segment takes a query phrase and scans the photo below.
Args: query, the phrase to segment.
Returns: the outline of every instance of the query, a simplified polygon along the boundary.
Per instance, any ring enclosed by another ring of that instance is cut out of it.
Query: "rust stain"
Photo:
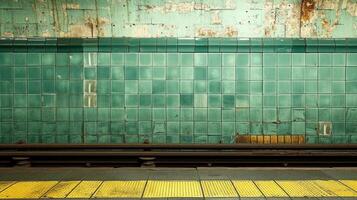
[[[263,143],[266,144],[270,144],[271,140],[270,142],[270,136],[263,136]]]
[[[271,30],[269,28],[265,28],[264,33],[265,36],[270,36],[271,34]]]
[[[204,28],[199,28],[197,31],[196,35],[200,37],[213,37],[217,36],[217,32],[213,30]]]
[[[84,23],[86,27],[90,29],[91,35],[92,38],[94,36],[94,32],[97,26],[96,27],[97,23],[97,20],[93,20],[92,18],[87,18],[85,23]]]
[[[63,9],[80,9],[80,7],[79,3],[67,3],[62,5]]]
[[[197,10],[206,10],[206,11],[210,10],[210,6],[206,4],[200,3],[195,3],[194,5],[194,9]]]
[[[215,30],[210,29],[212,28],[208,28],[202,27],[197,29],[196,34],[196,36],[201,37],[234,37],[238,36],[238,32],[236,28],[232,26],[227,26],[229,27],[226,27],[222,30],[219,31]]]
[[[195,10],[201,10],[208,11],[216,8],[212,7],[208,4],[200,3],[192,1],[193,2],[178,2],[180,3],[172,2],[168,2],[163,5],[147,5],[149,4],[141,5],[139,6],[139,10],[144,10],[150,12],[155,12],[170,13],[174,12],[183,13],[187,13],[192,12]]]
[[[316,4],[314,0],[302,0],[301,7],[301,14],[300,21],[305,22],[309,21],[311,17],[312,16],[315,9],[315,6]]]
[[[330,28],[329,22],[325,19],[322,20],[322,25],[325,29],[329,29],[329,26]]]
[[[357,16],[357,3],[351,2],[353,1],[348,1],[347,5],[346,6],[346,11],[352,16]]]
[[[304,135],[300,135],[299,138],[298,144],[299,143],[300,144],[304,144],[305,143],[305,139]]]
[[[12,37],[15,35],[11,32],[4,32],[2,35],[6,37]]]
[[[291,144],[292,139],[290,135],[285,135],[284,138],[284,143],[287,144]]]
[[[251,136],[247,135],[238,135],[240,136],[236,137],[236,143],[251,143]]]
[[[63,37],[90,37],[105,36],[106,34],[101,27],[108,23],[108,20],[104,18],[92,19],[94,18],[89,17],[85,20],[84,24],[78,24],[70,25],[69,27],[69,31],[67,32],[60,32],[60,36]]]
[[[333,22],[329,22],[327,19],[326,15],[323,13],[320,15],[322,28],[325,30],[325,31],[322,36],[325,37],[331,37],[334,30],[337,26],[339,23],[340,9],[337,9],[336,11],[335,20]]]
[[[92,37],[92,30],[88,27],[84,25],[70,25],[69,28],[69,32],[60,32],[60,36],[63,37]]]
[[[294,135],[293,137],[292,135],[292,144],[299,144],[299,136]]]
[[[151,37],[150,31],[149,30],[149,26],[147,25],[137,25],[139,26],[135,26],[133,31],[133,35],[136,37],[143,37],[148,38],[146,37]]]
[[[271,136],[270,140],[271,139],[270,143],[271,141],[271,144],[277,144],[278,142],[278,136],[275,135]]]
[[[271,36],[274,31],[275,33],[276,25],[276,14],[277,16],[276,10],[274,7],[272,0],[268,0],[265,2],[264,9],[265,10],[264,17],[265,17],[264,24],[265,26],[264,31],[264,35],[267,37]]]
[[[255,135],[251,136],[251,143],[254,143],[252,144],[257,143],[257,136],[253,136]]]
[[[53,19],[53,24],[54,22],[53,26],[54,26],[53,28],[56,34],[58,34],[60,32],[61,28],[59,21],[59,16],[58,12],[59,13],[56,5],[56,1],[55,0],[51,0],[51,6],[52,4],[51,12]]]
[[[259,136],[251,135],[238,135],[238,132],[235,138],[235,139],[236,144],[237,143],[244,144],[249,144],[247,143],[254,144],[300,144],[304,144],[305,142],[305,136],[303,135],[292,135],[294,136],[288,135],[257,135]]]
[[[51,37],[51,33],[48,31],[46,31],[42,33],[42,37]]]
[[[285,143],[284,138],[284,136],[283,135],[279,135],[277,138],[277,139],[278,144],[282,144]]]
[[[231,26],[227,27],[225,29],[225,35],[229,37],[233,37],[238,35],[238,32],[235,27]]]

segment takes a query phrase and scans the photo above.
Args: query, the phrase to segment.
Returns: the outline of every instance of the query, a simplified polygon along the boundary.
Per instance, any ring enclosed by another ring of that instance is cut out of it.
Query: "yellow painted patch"
[[[299,180],[296,180],[292,181],[276,181],[285,192],[291,197],[327,197],[332,195],[330,194],[313,184],[308,183],[310,182]]]
[[[265,197],[288,197],[288,195],[284,192],[282,188],[279,187],[279,185],[277,185],[275,181],[272,181],[269,180],[265,181],[254,181],[255,183],[258,187]]]
[[[197,181],[151,181],[149,180],[146,186],[143,198],[155,198],[168,197],[166,198],[173,197],[203,197],[200,185],[201,184]]]
[[[98,189],[96,193],[92,197],[99,198],[116,198],[114,197],[123,198],[141,198],[142,195],[145,187],[146,181],[105,181]]]
[[[262,194],[254,183],[253,181],[249,180],[238,180],[236,181],[232,181],[234,186],[236,189],[240,197],[263,197],[263,194]]]
[[[55,185],[59,182],[57,181],[26,181],[24,182],[18,182],[9,187],[0,193],[0,199],[11,198],[15,198],[19,199],[24,198],[39,198]]]
[[[357,191],[357,180],[340,180],[340,182],[341,182],[354,190]]]
[[[44,196],[44,198],[64,198],[81,182],[79,181],[62,181],[56,185],[47,192]]]
[[[90,198],[94,192],[95,192],[102,182],[103,181],[83,181],[79,183],[67,197],[68,198]]]
[[[231,181],[224,180],[220,181],[216,180],[208,181],[209,180],[205,181],[201,181],[201,183],[205,197],[238,197],[238,195]]]
[[[349,197],[353,197],[357,196],[357,193],[351,189],[337,181],[333,180],[316,180],[312,181],[307,181],[315,185],[323,190],[329,194],[334,195],[332,196]]]
[[[14,181],[0,181],[0,192],[4,190],[10,186],[11,185],[15,183]]]

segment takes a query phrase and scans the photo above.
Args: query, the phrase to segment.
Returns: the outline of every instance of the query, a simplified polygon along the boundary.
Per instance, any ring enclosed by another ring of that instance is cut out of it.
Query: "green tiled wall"
[[[267,40],[255,39],[247,40],[217,39],[207,40],[145,39],[141,40],[119,39],[117,43],[110,38],[96,40],[40,40],[35,42],[28,40],[2,40],[0,46],[0,137],[1,143],[15,143],[20,141],[30,143],[140,143],[147,141],[154,143],[233,143],[236,134],[274,135],[305,134],[307,143],[357,143],[357,54],[355,40]],[[89,79],[96,87],[93,107],[86,105],[84,82]],[[318,123],[323,122],[332,122],[332,136],[317,135]]]

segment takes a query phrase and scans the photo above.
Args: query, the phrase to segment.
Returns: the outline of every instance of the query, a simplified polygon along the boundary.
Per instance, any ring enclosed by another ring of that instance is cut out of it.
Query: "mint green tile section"
[[[145,52],[80,52],[59,53],[43,52],[0,52],[0,143],[141,143],[147,141],[151,143],[233,143],[237,135],[305,135],[308,143],[356,143],[357,130],[357,53],[349,52],[288,52],[264,51],[251,53],[247,52],[239,52],[240,47],[233,50],[231,46],[217,46],[223,51],[206,53],[199,49],[188,52],[159,52],[155,49],[144,49]],[[87,99],[83,96],[87,91],[84,83],[88,80],[96,82],[95,94],[96,102],[92,107],[84,106]],[[332,122],[332,136],[318,136],[319,122]]]

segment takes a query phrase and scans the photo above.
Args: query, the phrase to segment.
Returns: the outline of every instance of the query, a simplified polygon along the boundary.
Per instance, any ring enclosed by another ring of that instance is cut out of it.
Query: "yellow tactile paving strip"
[[[300,197],[352,197],[357,199],[357,180],[204,180],[200,181],[192,180],[157,180],[113,181],[79,181],[0,181],[0,199],[28,199],[51,198],[121,198],[125,199],[130,198],[161,198],[184,197],[188,198],[201,197],[216,197],[220,198],[229,197]]]
[[[315,186],[319,187],[330,194],[334,196],[345,197],[356,197],[357,195],[356,191],[355,191],[348,187],[344,185],[337,181],[333,180],[317,180],[313,181],[307,181],[310,182],[312,184],[317,185]]]
[[[81,181],[67,196],[67,198],[88,198],[92,197],[92,196],[99,186],[101,185],[102,181]]]
[[[59,182],[57,181],[28,181],[24,182],[18,182],[7,188],[3,191],[0,194],[0,199],[4,199],[25,198],[39,198]]]
[[[143,197],[146,198],[156,198],[175,197],[201,197],[203,196],[199,181],[148,181],[145,190]]]
[[[48,198],[64,198],[81,182],[79,181],[62,181],[56,185],[46,193],[43,197]]]
[[[288,197],[288,196],[280,186],[274,181],[269,180],[267,180],[262,181],[254,181],[257,186],[258,186],[259,190],[263,193],[265,197]]]
[[[146,181],[105,181],[98,189],[96,193],[92,197],[99,198],[116,198],[114,197],[121,198],[141,198],[143,192],[145,187]]]
[[[240,197],[263,197],[263,195],[253,181],[249,180],[235,180],[237,181],[232,181],[234,186]]]
[[[316,187],[316,185],[312,184],[307,181],[302,180],[300,181],[276,181],[280,187],[284,189],[284,190],[289,196],[294,197],[326,197],[335,196],[333,195],[332,195],[326,191],[321,189],[320,187]]]
[[[0,192],[4,190],[16,182],[12,181],[3,181],[1,182],[0,183]]]
[[[237,197],[238,195],[231,181],[229,180],[221,180],[217,181],[201,181],[201,183],[205,197]]]
[[[357,191],[357,180],[340,180],[340,182],[351,188],[356,191]]]

